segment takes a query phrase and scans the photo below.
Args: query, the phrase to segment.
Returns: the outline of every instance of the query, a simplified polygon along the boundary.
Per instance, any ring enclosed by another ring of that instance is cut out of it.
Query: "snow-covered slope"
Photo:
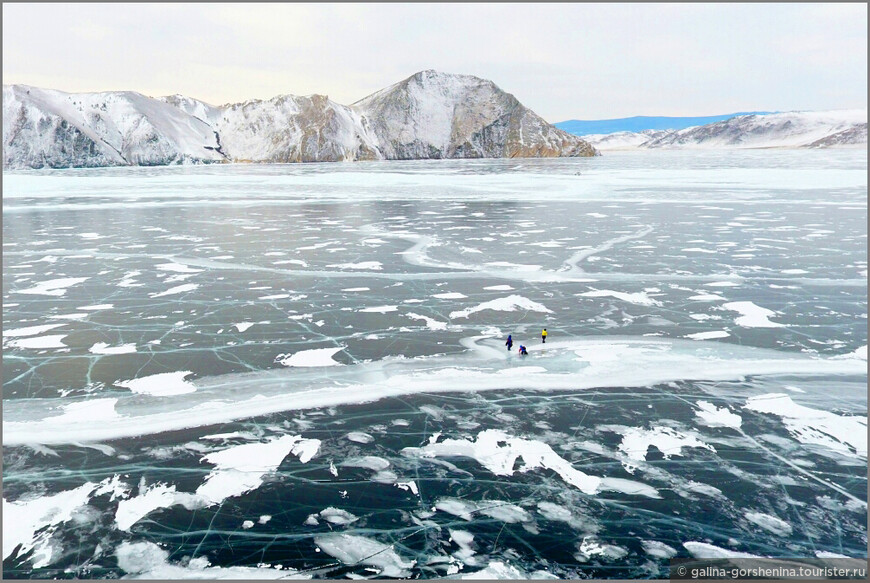
[[[651,131],[638,133],[622,132],[615,134],[584,136],[595,147],[604,150],[639,148],[649,149],[658,148],[667,149],[738,148],[867,147],[867,110],[837,110],[817,112],[791,112],[761,115],[739,116],[723,121],[676,131],[669,130]]]
[[[322,96],[281,96],[265,101],[257,100],[217,107],[179,94],[155,99],[131,92],[72,94],[17,85],[3,87],[4,168],[76,167],[230,161],[289,162],[440,158],[592,156],[597,153],[587,142],[552,126],[489,81],[469,76],[424,71],[347,107]]]
[[[392,159],[427,158],[532,157],[592,156],[595,150],[582,140],[554,127],[525,107],[512,95],[504,92],[490,81],[467,75],[448,75],[427,69],[357,102],[353,106],[377,137],[385,157]]]
[[[208,124],[164,102],[133,92],[118,92],[73,94],[18,85],[3,86],[3,149],[4,167],[79,167],[125,165],[157,165],[193,161],[218,161],[223,159],[213,130]]]

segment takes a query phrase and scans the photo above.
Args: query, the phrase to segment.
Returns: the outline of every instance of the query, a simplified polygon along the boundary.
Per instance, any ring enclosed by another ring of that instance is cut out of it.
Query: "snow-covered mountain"
[[[386,159],[426,158],[533,157],[592,156],[595,150],[574,136],[556,128],[525,107],[512,95],[504,92],[490,81],[467,75],[448,75],[429,70],[421,72],[361,100],[351,106],[361,115],[366,128],[372,131],[381,145]]]
[[[20,85],[3,86],[3,167],[84,167],[126,165],[161,165],[192,161],[219,161],[224,159],[214,131],[206,122],[187,114],[167,103],[133,92],[117,92],[74,94]]]
[[[491,82],[476,77],[424,71],[346,107],[321,95],[301,96],[288,95],[216,107],[182,95],[154,98],[131,92],[73,94],[19,85],[3,87],[3,162],[5,168],[76,167],[167,164],[191,162],[303,162],[390,159],[591,156],[598,153],[584,140],[553,127]]]
[[[733,148],[796,148],[867,147],[867,110],[836,110],[817,112],[791,112],[760,115],[737,116],[724,121],[678,130],[649,130],[637,133],[627,132],[583,136],[584,139],[600,150],[633,149],[710,149]]]

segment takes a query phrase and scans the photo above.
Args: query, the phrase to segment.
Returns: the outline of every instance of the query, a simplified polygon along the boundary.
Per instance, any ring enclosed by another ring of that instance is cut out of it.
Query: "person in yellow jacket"
[[[542,343],[546,343],[547,333],[548,335],[547,330],[548,329],[544,328],[541,335],[542,337]]]

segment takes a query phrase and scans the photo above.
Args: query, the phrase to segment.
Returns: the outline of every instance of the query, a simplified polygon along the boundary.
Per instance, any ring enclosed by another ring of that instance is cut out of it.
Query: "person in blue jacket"
[[[528,354],[527,351],[526,347],[524,345],[520,345],[519,348],[519,355],[524,356]]]
[[[512,337],[509,333],[507,340],[505,344],[506,344],[508,350],[509,352],[512,348],[513,342]]]

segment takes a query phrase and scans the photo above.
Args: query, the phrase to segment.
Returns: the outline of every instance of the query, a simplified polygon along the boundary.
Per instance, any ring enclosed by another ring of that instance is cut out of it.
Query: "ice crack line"
[[[566,260],[561,271],[565,271],[575,274],[585,274],[586,272],[578,264],[592,256],[593,256],[608,250],[618,244],[631,240],[641,238],[653,231],[653,227],[646,227],[638,232],[611,239],[594,248],[579,251]]]

